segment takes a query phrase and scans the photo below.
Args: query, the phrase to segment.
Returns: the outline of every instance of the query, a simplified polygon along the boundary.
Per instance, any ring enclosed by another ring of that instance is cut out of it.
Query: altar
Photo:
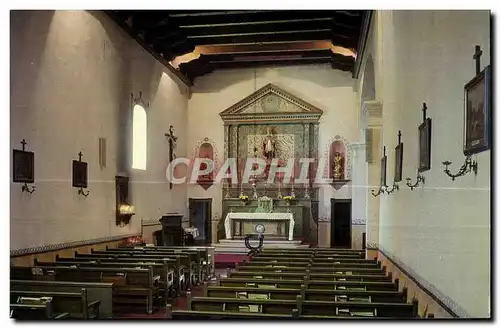
[[[224,224],[226,236],[227,239],[233,239],[235,230],[235,222],[239,222],[238,235],[245,235],[248,233],[256,234],[255,227],[260,224],[263,228],[264,232],[263,233],[264,236],[269,235],[276,237],[286,236],[288,240],[292,241],[294,236],[294,230],[295,222],[292,213],[278,213],[248,212],[243,212],[237,213],[231,212],[226,215]],[[281,226],[281,222],[275,222],[277,221],[287,222],[285,234],[283,234],[283,230]],[[272,227],[274,221],[276,224],[276,228]],[[248,224],[245,228],[245,223],[250,223]],[[249,225],[251,229],[247,229]],[[270,230],[273,232],[266,232],[269,231]]]

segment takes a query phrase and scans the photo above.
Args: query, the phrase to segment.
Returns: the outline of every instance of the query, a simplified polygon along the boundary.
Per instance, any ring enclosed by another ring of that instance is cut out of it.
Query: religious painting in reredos
[[[88,184],[88,166],[87,162],[78,161],[74,159],[72,164],[73,174],[72,187],[83,188],[87,188]]]
[[[431,167],[431,124],[432,122],[430,118],[426,118],[423,123],[419,127],[419,162],[418,171],[423,172],[429,170]]]
[[[13,182],[28,183],[34,183],[34,152],[28,151],[13,149]]]
[[[384,155],[381,160],[381,171],[380,182],[381,186],[385,186],[387,185],[386,180],[387,162],[387,157],[388,156]]]
[[[466,84],[464,88],[465,98],[464,114],[465,118],[464,129],[464,146],[463,151],[465,155],[469,155],[481,152],[490,149],[490,143],[491,106],[491,66],[488,67]]]

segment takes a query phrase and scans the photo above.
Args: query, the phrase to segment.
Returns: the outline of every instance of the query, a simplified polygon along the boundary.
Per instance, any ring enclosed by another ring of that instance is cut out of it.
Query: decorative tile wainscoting
[[[44,245],[25,249],[11,250],[10,252],[11,260],[10,258],[11,265],[22,266],[29,266],[34,264],[34,259],[36,258],[41,261],[54,262],[57,254],[62,257],[72,257],[75,251],[82,253],[90,253],[91,249],[99,250],[104,249],[107,247],[117,247],[124,239],[137,236],[140,234],[127,234],[129,235],[113,236],[100,238],[96,239],[77,241],[65,243],[49,245]]]
[[[470,317],[467,312],[463,309],[451,299],[440,292],[437,287],[429,283],[424,279],[419,276],[398,259],[388,254],[383,250],[379,249],[376,245],[368,245],[367,254],[367,259],[372,259],[376,258],[382,262],[382,266],[386,266],[387,272],[391,272],[393,279],[399,278],[399,288],[401,291],[404,286],[408,289],[408,298],[417,298],[419,303],[418,310],[419,316],[426,316],[431,312],[435,318],[466,318]]]

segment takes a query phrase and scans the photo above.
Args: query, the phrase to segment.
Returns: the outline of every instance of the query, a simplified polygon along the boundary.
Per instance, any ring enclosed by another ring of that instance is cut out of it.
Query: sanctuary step
[[[244,239],[236,239],[232,240],[228,239],[222,239],[216,244],[212,244],[213,247],[215,247],[215,253],[232,254],[247,254],[249,251],[245,245]],[[290,241],[285,239],[273,238],[264,239],[263,249],[278,248],[287,248],[306,249],[310,247],[310,244],[305,244],[300,240],[294,240]],[[254,246],[258,245],[258,240],[251,240],[250,245]]]

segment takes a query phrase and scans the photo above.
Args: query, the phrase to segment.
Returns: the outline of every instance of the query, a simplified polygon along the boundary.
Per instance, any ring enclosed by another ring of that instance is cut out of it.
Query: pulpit
[[[165,214],[159,221],[162,223],[163,239],[163,246],[183,246],[183,241],[184,231],[182,227],[182,222],[183,214],[175,213]]]

